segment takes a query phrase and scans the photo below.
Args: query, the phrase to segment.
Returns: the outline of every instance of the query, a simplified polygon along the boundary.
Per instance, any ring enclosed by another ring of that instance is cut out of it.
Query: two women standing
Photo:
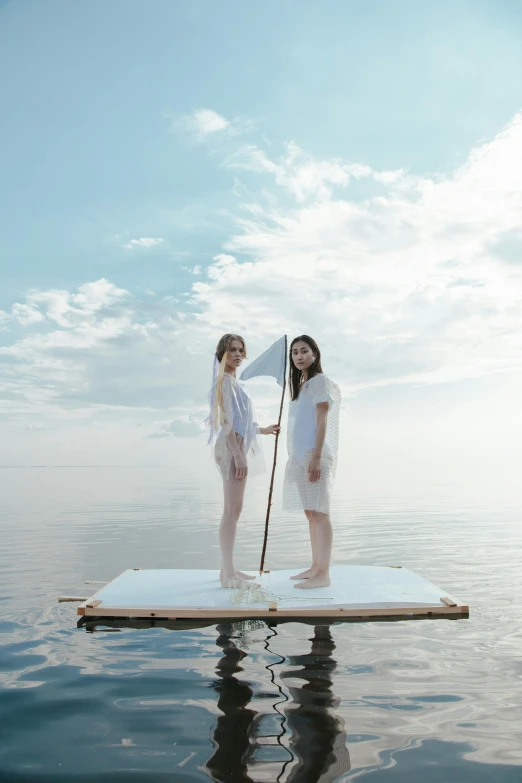
[[[305,335],[293,339],[290,348],[290,376],[289,381],[291,398],[287,439],[289,456],[285,472],[283,495],[283,509],[290,511],[304,511],[309,524],[313,563],[310,568],[292,578],[300,580],[295,586],[299,588],[314,588],[328,586],[332,539],[332,528],[329,514],[331,493],[336,470],[340,403],[340,389],[322,372],[320,350],[313,339]],[[257,423],[251,398],[245,386],[236,380],[236,371],[246,356],[245,342],[239,335],[227,334],[218,343],[214,361],[213,384],[210,396],[210,443],[217,432],[214,448],[214,458],[223,478],[224,509],[220,527],[220,544],[222,557],[221,584],[227,588],[232,581],[255,578],[237,570],[234,565],[233,552],[238,519],[241,513],[247,475],[254,475],[263,470],[262,453],[257,440],[257,434],[276,434],[279,429],[276,424],[262,429]]]

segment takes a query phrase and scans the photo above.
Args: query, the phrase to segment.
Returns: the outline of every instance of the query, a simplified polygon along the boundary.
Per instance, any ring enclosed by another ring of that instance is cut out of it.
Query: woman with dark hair
[[[213,456],[223,480],[224,506],[219,535],[222,560],[220,579],[223,587],[229,587],[239,581],[256,578],[235,569],[234,561],[234,546],[238,522],[242,509],[247,475],[255,475],[264,471],[263,455],[257,438],[258,434],[274,434],[280,430],[277,424],[262,428],[257,424],[252,402],[245,385],[236,380],[236,371],[246,356],[246,343],[240,335],[226,333],[218,342],[214,358],[212,388],[209,396],[210,414],[207,420],[210,428],[209,444],[216,438],[213,448]]]
[[[332,545],[332,527],[330,517],[330,501],[337,462],[339,414],[341,396],[339,387],[322,372],[320,348],[313,339],[305,334],[292,340],[289,353],[291,402],[288,421],[288,461],[286,466],[283,493],[283,509],[290,511],[303,510],[308,520],[312,552],[312,567],[291,578],[302,580],[294,586],[298,588],[311,588],[324,587],[330,584],[329,570]]]

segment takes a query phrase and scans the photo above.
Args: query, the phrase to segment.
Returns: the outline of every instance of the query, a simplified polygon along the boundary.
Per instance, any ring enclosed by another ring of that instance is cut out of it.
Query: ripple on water
[[[419,572],[453,594],[464,598],[472,605],[470,621],[359,623],[315,627],[292,623],[269,628],[263,623],[244,623],[190,631],[106,625],[92,633],[75,627],[74,604],[56,604],[57,594],[93,592],[86,580],[107,580],[128,567],[185,567],[188,554],[193,568],[215,565],[220,507],[216,487],[177,483],[165,470],[84,473],[46,470],[46,476],[2,476],[0,579],[2,605],[0,663],[0,777],[10,781],[216,780],[297,781],[356,779],[410,782],[475,781],[520,783],[522,774],[520,678],[522,621],[520,498],[465,494],[440,488],[408,495],[373,488],[337,498],[334,511],[336,563],[400,564]],[[306,564],[309,556],[305,520],[274,511],[268,555],[270,568]],[[256,568],[263,527],[262,503],[254,490],[246,504],[238,539],[242,566]]]

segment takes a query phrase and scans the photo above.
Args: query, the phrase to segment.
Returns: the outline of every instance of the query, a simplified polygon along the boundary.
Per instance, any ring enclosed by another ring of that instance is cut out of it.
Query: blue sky
[[[348,432],[363,434],[376,421],[382,422],[373,437],[393,442],[392,419],[413,435],[435,417],[438,423],[424,437],[461,430],[460,447],[476,453],[473,421],[490,420],[492,437],[506,426],[498,407],[513,425],[520,390],[518,316],[522,302],[522,154],[522,11],[518,2],[363,2],[294,0],[280,3],[140,1],[12,0],[0,4],[1,127],[0,346],[3,436],[0,465],[15,461],[96,461],[108,427],[114,444],[108,460],[165,462],[179,436],[197,459],[200,429],[212,346],[223,331],[244,330],[253,356],[283,332],[308,331],[323,345],[328,372],[342,382]],[[271,416],[275,397],[269,384],[259,384],[258,408]],[[482,401],[471,416],[469,396]]]

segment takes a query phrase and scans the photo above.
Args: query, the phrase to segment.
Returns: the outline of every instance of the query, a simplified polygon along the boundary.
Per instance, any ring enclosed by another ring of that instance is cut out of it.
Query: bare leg
[[[312,553],[312,566],[299,574],[289,577],[294,580],[306,579],[310,577],[315,576],[318,562],[316,527],[313,521],[312,512],[305,510],[305,514],[309,522],[309,530]]]
[[[232,479],[223,481],[224,493],[224,509],[221,521],[219,534],[222,562],[220,577],[222,587],[229,587],[232,581],[252,578],[237,571],[234,564],[234,547],[237,529],[237,524],[242,510],[246,479],[239,480]]]
[[[332,542],[333,535],[331,521],[329,515],[314,511],[309,511],[312,518],[311,524],[314,528],[315,543],[317,556],[317,564],[314,575],[295,585],[296,588],[305,589],[311,589],[321,587],[326,587],[330,585],[329,569],[331,556]],[[311,540],[313,541],[312,533]]]

